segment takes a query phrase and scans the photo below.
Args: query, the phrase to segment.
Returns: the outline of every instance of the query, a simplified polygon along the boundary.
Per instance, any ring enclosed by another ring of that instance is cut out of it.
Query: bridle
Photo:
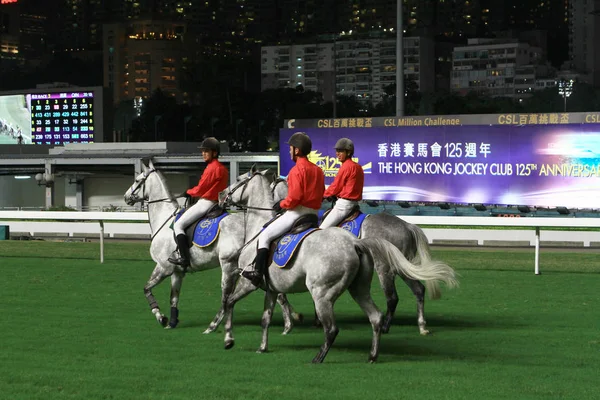
[[[275,193],[275,191],[278,184],[286,182],[286,179],[279,177],[277,177],[272,184],[272,189],[271,191],[273,196]]]
[[[131,189],[131,193],[130,197],[133,203],[142,201],[146,198],[145,193],[145,183],[147,179],[152,173],[158,171],[155,169],[150,169],[143,172],[142,178],[138,181],[137,179],[130,188]],[[156,200],[148,201],[145,203],[150,204],[160,202],[169,201],[173,201],[176,199],[172,196]],[[142,189],[142,196],[140,197],[137,193],[141,187]]]
[[[244,227],[247,223],[247,210],[252,210],[267,211],[272,212],[274,211],[272,207],[268,208],[250,206],[238,203],[232,200],[232,195],[241,188],[242,191],[239,198],[243,198],[243,195],[250,181],[256,176],[260,174],[260,172],[248,172],[247,176],[230,190],[225,197],[223,201],[224,206],[236,206],[244,211]],[[244,229],[243,246],[235,253],[238,255],[242,252],[245,247],[258,237],[261,232],[260,230],[254,237],[247,241],[246,234],[246,229]],[[273,195],[275,185],[271,190]]]
[[[133,203],[142,201],[146,198],[145,189],[145,183],[147,179],[153,172],[158,172],[153,168],[147,170],[143,172],[141,179],[135,181],[131,187],[130,186],[131,191],[130,198]],[[161,225],[152,235],[150,239],[152,241],[155,237],[162,229],[178,212],[180,208],[179,209],[179,205],[175,210]],[[150,204],[168,201],[172,202],[176,199],[172,196],[164,198],[155,200],[147,201],[147,204]],[[141,187],[142,191],[142,196],[137,195]],[[152,231],[152,225],[150,219],[149,222]]]
[[[260,172],[248,172],[247,176],[230,190],[225,197],[223,203],[226,205],[235,206],[245,211],[248,210],[273,211],[273,208],[256,207],[238,203],[232,200],[232,196],[235,192],[241,188],[242,190],[240,197],[242,199],[248,184],[255,176],[260,174]]]

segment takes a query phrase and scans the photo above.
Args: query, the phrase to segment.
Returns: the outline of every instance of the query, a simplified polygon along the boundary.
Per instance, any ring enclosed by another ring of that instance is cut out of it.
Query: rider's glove
[[[279,201],[273,205],[273,210],[274,210],[278,213],[282,211],[284,209],[281,206],[281,200]]]

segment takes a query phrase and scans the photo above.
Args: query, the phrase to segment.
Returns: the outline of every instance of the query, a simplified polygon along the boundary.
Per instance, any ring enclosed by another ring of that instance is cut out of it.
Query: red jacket
[[[364,172],[361,166],[352,160],[350,159],[346,159],[339,170],[332,184],[327,189],[324,194],[325,197],[335,196],[339,198],[356,201],[362,200],[363,189],[364,185]]]
[[[324,174],[321,168],[312,163],[306,157],[298,157],[296,164],[290,171],[287,179],[288,185],[288,195],[280,204],[283,209],[293,209],[298,206],[302,206],[313,209],[320,209],[322,202],[324,190]]]
[[[218,194],[227,188],[228,184],[228,171],[218,160],[213,159],[207,166],[200,179],[198,185],[186,191],[191,197],[199,197],[213,201],[218,201]]]

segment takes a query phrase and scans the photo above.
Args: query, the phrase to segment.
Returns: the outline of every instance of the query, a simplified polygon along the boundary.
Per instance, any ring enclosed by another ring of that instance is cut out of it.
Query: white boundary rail
[[[467,217],[445,216],[399,216],[405,221],[422,226],[426,225],[449,226],[473,226],[530,228],[535,231],[535,274],[539,275],[540,234],[541,228],[600,228],[600,218],[546,217],[505,218],[499,217]],[[105,229],[104,222],[121,222],[124,227],[128,226],[127,232],[149,233],[149,224],[138,223],[134,224],[126,224],[127,221],[148,222],[148,216],[146,212],[71,212],[49,211],[0,211],[0,225],[11,225],[25,220],[36,221],[60,221],[80,224],[84,223],[97,222],[100,241],[100,261],[104,263],[104,235]]]
[[[100,262],[104,263],[104,221],[118,221],[116,222],[137,221],[148,222],[148,216],[147,212],[89,212],[35,211],[0,211],[0,224],[5,224],[10,226],[11,222],[17,221],[30,220],[69,221],[77,222],[81,223],[95,221],[99,222],[100,257]]]

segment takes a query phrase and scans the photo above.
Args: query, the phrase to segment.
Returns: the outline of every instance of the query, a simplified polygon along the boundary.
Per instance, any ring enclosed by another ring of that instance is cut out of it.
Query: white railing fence
[[[431,243],[435,244],[437,240],[445,241],[458,240],[468,240],[480,245],[490,241],[504,240],[530,244],[535,247],[534,273],[539,274],[540,235],[543,230],[548,240],[582,242],[585,247],[596,243],[600,245],[600,231],[586,232],[600,227],[600,218],[559,218],[543,217],[521,218],[439,216],[401,216],[405,221],[422,226]],[[33,236],[37,233],[54,233],[61,237],[98,236],[100,241],[100,261],[104,262],[104,237],[117,238],[138,235],[150,235],[147,212],[110,212],[94,211],[90,212],[58,211],[14,211],[0,210],[0,225],[8,225],[11,232],[27,232]],[[502,227],[506,230],[450,229],[427,228],[427,226],[468,227]],[[581,228],[575,232],[551,230],[553,228]],[[510,230],[511,226],[520,230]]]

